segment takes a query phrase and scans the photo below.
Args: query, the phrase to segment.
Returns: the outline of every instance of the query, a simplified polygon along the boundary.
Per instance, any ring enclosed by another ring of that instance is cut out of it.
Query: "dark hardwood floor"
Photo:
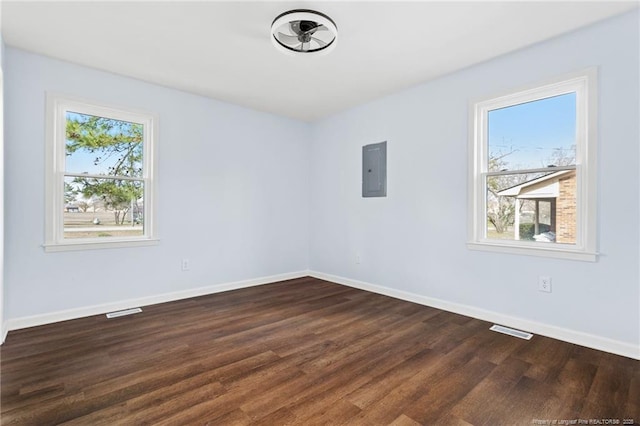
[[[490,323],[310,278],[305,278],[147,307],[140,314],[108,320],[103,315],[11,332],[1,350],[1,425],[23,424],[116,425],[245,424],[466,425],[557,424],[624,424],[628,418],[640,422],[640,362],[539,336],[527,341],[489,331]]]

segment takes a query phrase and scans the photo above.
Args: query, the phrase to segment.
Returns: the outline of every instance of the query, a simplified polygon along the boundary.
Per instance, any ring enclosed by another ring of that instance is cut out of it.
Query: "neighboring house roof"
[[[553,172],[548,174],[522,183],[503,190],[497,193],[500,196],[506,196],[520,198],[558,198],[558,182],[561,177],[571,174],[575,174],[575,170],[563,170],[561,171]]]

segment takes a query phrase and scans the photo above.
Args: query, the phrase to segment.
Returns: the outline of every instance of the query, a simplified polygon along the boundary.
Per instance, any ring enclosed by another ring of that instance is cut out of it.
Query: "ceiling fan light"
[[[301,55],[314,55],[322,53],[327,53],[335,48],[337,37],[337,27],[331,18],[319,12],[303,9],[295,9],[281,14],[274,19],[271,26],[271,40],[276,49],[286,54]]]

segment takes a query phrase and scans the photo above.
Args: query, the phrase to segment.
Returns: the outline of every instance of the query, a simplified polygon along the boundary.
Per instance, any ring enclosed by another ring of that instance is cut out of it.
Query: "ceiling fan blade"
[[[289,30],[292,34],[296,35],[300,35],[302,32],[301,28],[300,30],[300,25],[301,21],[297,20],[299,21],[293,21],[289,22]]]
[[[327,43],[320,39],[315,37],[312,37],[311,40],[312,40],[318,44],[320,48],[324,47],[328,44]]]
[[[278,41],[289,46],[292,46],[298,43],[299,43],[298,37],[294,36],[287,35],[281,32],[280,31],[277,35],[277,37]]]
[[[328,29],[325,25],[321,24],[320,24],[315,28],[316,32],[319,31],[328,31]]]

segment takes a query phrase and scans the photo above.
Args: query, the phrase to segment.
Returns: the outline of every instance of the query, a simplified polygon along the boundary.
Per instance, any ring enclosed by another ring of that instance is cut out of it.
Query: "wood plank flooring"
[[[539,336],[527,341],[489,331],[490,323],[311,278],[304,278],[142,308],[144,313],[108,320],[103,315],[11,332],[1,350],[1,425],[245,425],[313,425],[317,424],[394,425],[630,424],[640,423],[640,362]]]

